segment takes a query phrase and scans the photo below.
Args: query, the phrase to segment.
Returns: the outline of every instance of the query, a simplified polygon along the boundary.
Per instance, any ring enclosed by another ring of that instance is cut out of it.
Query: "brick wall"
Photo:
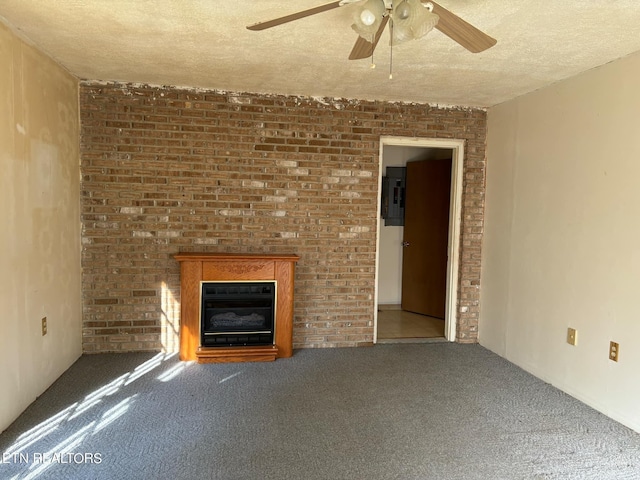
[[[462,139],[466,141],[458,321],[458,342],[476,342],[477,330],[481,243],[484,199],[486,114],[482,110],[437,108],[424,105],[195,91],[135,85],[84,83],[80,88],[83,250],[84,352],[175,349],[179,317],[179,266],[172,256],[179,251],[293,253],[301,257],[296,269],[294,347],[355,346],[372,342],[373,330],[379,141],[381,135]]]

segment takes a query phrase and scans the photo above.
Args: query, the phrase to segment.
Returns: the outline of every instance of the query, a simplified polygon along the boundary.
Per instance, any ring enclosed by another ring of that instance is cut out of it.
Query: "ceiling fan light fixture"
[[[357,13],[352,26],[353,30],[366,40],[370,41],[372,37],[377,31],[383,19],[386,10],[385,5],[383,0],[367,0],[362,7]]]
[[[374,14],[370,10],[366,9],[361,12],[360,17],[361,22],[366,26],[370,26],[374,24],[376,19]]]
[[[395,10],[395,15],[398,19],[403,20],[405,20],[409,18],[412,12],[411,10],[411,6],[407,0],[402,0],[397,6]]]
[[[428,3],[425,7],[420,0],[402,0],[394,9],[392,17],[393,21],[393,32],[392,43],[397,44],[412,40],[421,38],[427,34],[435,27],[439,20],[439,16],[433,13]]]

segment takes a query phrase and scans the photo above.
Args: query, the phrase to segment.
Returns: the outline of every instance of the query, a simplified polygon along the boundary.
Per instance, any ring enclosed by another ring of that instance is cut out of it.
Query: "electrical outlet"
[[[43,317],[41,321],[42,336],[45,336],[47,333],[47,317]]]
[[[610,344],[609,355],[609,359],[613,361],[618,362],[619,358],[619,344],[615,342],[611,341]]]
[[[567,343],[571,345],[577,345],[577,330],[573,328],[568,328],[567,335]]]

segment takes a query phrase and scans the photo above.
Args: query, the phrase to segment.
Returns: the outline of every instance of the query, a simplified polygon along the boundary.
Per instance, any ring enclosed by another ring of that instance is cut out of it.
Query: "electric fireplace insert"
[[[276,281],[243,282],[202,282],[201,319],[201,347],[220,347],[258,345],[274,345],[276,298]]]

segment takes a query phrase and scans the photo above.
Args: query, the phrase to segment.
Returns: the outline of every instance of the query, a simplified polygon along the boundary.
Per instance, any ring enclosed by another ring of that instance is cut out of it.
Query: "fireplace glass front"
[[[202,282],[201,322],[201,345],[206,347],[217,346],[223,347],[232,346],[261,345],[272,345],[274,341],[275,311],[276,301],[276,282]]]

